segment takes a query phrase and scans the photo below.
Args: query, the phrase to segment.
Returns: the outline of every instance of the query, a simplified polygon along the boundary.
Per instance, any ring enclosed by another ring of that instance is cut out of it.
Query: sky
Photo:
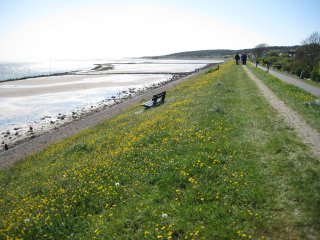
[[[265,43],[271,46],[289,46],[298,45],[314,32],[320,32],[320,0],[191,0],[0,0],[0,61],[66,60],[105,59],[119,57],[136,57],[161,55],[185,51],[216,49],[237,49],[254,48],[257,44]]]

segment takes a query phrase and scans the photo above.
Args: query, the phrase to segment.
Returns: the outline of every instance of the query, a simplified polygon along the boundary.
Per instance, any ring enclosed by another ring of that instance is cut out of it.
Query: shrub
[[[311,79],[317,82],[320,82],[320,66],[319,66],[313,70],[310,75]]]

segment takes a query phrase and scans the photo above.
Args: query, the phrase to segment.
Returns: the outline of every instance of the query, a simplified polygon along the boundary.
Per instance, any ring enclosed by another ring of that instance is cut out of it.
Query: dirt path
[[[122,112],[127,109],[133,105],[138,103],[145,99],[149,100],[155,94],[160,92],[165,91],[182,82],[190,78],[203,73],[213,66],[209,64],[206,68],[191,75],[172,81],[165,85],[136,96],[129,100],[123,102],[110,108],[104,109],[100,111],[78,120],[73,121],[64,126],[52,131],[28,140],[6,151],[0,153],[0,169],[9,167],[9,166],[31,154],[36,152],[48,146],[53,143],[73,135],[77,133],[82,130],[86,129],[93,126]]]
[[[260,90],[264,96],[269,102],[279,113],[288,124],[293,127],[300,137],[305,144],[309,145],[312,151],[313,155],[320,158],[320,134],[316,130],[312,128],[294,111],[290,108],[285,105],[285,103],[278,98],[261,80],[254,76],[252,72],[245,66],[243,66],[245,70],[248,75],[257,85]]]

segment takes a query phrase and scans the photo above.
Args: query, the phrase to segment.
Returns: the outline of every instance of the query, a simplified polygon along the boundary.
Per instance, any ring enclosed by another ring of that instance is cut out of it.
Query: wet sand
[[[119,76],[105,75],[84,75],[73,75],[55,76],[34,78],[30,79],[26,79],[22,81],[0,82],[0,97],[7,97],[5,98],[18,97],[31,96],[45,94],[49,93],[52,94],[62,92],[69,92],[81,90],[87,90],[95,88],[110,87],[119,87],[139,85],[146,85],[151,82],[157,80],[157,76],[153,76],[144,74],[137,75],[137,77],[133,83],[130,79],[123,75]]]

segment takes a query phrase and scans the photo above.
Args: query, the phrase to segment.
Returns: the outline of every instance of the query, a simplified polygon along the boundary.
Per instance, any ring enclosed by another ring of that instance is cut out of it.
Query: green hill
[[[145,58],[160,59],[195,59],[216,58],[225,58],[232,57],[237,53],[241,53],[245,52],[245,53],[249,54],[253,52],[253,48],[249,49],[237,49],[239,50],[224,49],[204,50],[192,51],[180,52],[166,55],[156,56],[151,56]],[[265,48],[266,51],[274,50],[281,51],[287,51],[297,47],[298,46],[289,47],[291,46],[270,46]]]
[[[145,112],[139,104],[113,118],[55,144],[27,158],[9,169],[0,171],[0,239],[304,239],[311,232],[315,240],[319,234],[319,161],[308,153],[308,147],[301,143],[294,132],[282,121],[241,67],[230,61],[220,65],[219,69],[190,79],[167,92],[166,102],[158,107]],[[306,94],[296,89],[291,95],[301,106]]]
[[[161,59],[172,58],[181,59],[204,58],[219,58],[235,54],[235,50],[221,49],[217,50],[206,50],[192,51],[180,52],[166,55],[158,56],[154,56],[150,58]]]

